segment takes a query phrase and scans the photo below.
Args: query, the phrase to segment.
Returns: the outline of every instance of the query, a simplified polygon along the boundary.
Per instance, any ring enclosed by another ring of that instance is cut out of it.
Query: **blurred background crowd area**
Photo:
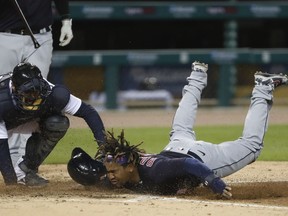
[[[61,26],[56,14],[53,28],[54,46],[54,53],[49,80],[55,83],[66,84],[76,96],[95,104],[100,104],[103,108],[114,109],[132,107],[146,107],[153,106],[170,108],[176,105],[181,97],[182,89],[191,70],[191,64],[195,59],[209,64],[209,76],[208,85],[203,94],[203,105],[220,106],[234,106],[248,103],[254,80],[253,74],[258,70],[274,73],[286,73],[288,69],[287,61],[288,57],[288,1],[238,1],[234,0],[220,1],[148,1],[106,1],[78,1],[70,0],[70,9],[73,22],[73,29],[74,37],[68,47],[58,47],[58,41]],[[288,105],[287,87],[283,87],[275,92],[280,104]]]

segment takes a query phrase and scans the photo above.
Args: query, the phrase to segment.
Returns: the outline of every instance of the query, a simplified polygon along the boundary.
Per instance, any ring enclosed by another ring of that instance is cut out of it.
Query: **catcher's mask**
[[[93,185],[97,184],[100,180],[101,177],[106,174],[106,169],[102,162],[92,159],[85,151],[80,148],[75,148],[72,152],[71,158],[68,163],[67,168],[69,174],[72,179],[76,182],[82,185],[88,186],[89,185]]]
[[[13,96],[16,101],[16,105],[21,109],[27,111],[35,111],[39,110],[40,106],[44,103],[47,97],[51,92],[51,88],[47,81],[44,80],[38,67],[29,63],[20,63],[14,68],[12,76],[13,92]]]

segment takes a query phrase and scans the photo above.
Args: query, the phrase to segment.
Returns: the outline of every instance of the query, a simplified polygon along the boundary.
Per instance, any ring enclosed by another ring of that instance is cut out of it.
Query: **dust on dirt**
[[[16,215],[31,216],[31,211],[39,211],[39,215],[62,215],[66,213],[70,215],[77,215],[82,212],[86,215],[93,215],[96,213],[99,215],[145,215],[149,212],[154,215],[159,210],[153,209],[157,206],[164,208],[157,215],[184,215],[188,215],[192,208],[194,213],[202,214],[207,211],[207,215],[232,215],[222,211],[233,211],[233,215],[239,215],[249,213],[249,215],[288,215],[288,174],[287,170],[288,162],[255,162],[235,174],[224,179],[232,188],[233,198],[229,200],[224,199],[212,193],[209,188],[199,187],[185,195],[169,196],[152,196],[148,194],[138,194],[131,191],[122,189],[112,190],[92,186],[88,187],[82,186],[71,180],[67,171],[66,165],[42,165],[39,174],[50,180],[50,183],[45,188],[29,188],[21,185],[13,186],[4,186],[3,179],[0,183],[0,215],[6,213],[10,216]],[[147,212],[142,210],[147,208]]]

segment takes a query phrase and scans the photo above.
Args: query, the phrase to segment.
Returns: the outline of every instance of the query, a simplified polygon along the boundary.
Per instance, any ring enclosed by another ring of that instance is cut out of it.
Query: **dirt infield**
[[[287,173],[288,162],[255,162],[232,176],[226,178],[226,182],[232,186],[233,196],[232,200],[224,200],[211,193],[207,188],[199,188],[187,195],[171,196],[153,196],[134,193],[124,190],[109,191],[93,187],[84,187],[72,181],[68,175],[66,169],[66,165],[42,165],[39,173],[51,181],[46,188],[36,188],[32,189],[21,186],[6,187],[0,181],[0,215],[19,216],[29,216],[33,215],[50,216],[62,215],[77,216],[81,215],[90,216],[101,215],[106,216],[115,215],[137,215],[141,216],[148,215],[212,215],[216,216],[231,215],[267,216],[278,215],[288,215],[288,171]]]
[[[119,190],[109,191],[99,188],[81,186],[71,180],[66,170],[66,165],[44,165],[40,167],[39,173],[51,181],[46,188],[27,188],[23,186],[14,186],[6,187],[0,176],[0,215],[19,216],[29,216],[34,215],[48,216],[65,215],[74,216],[116,215],[114,216],[131,215],[143,216],[150,215],[164,216],[173,215],[210,215],[214,216],[237,215],[261,216],[284,215],[288,216],[288,162],[264,162],[258,161],[241,170],[237,173],[225,178],[226,182],[232,186],[233,196],[232,200],[224,200],[211,193],[207,188],[200,187],[186,195],[170,196],[153,196],[141,194],[137,194],[124,190]],[[106,112],[100,113],[107,127],[115,127],[170,126],[173,117],[174,110],[166,110],[146,111],[120,112]],[[203,109],[199,111],[196,125],[206,125],[219,124],[223,125],[232,124],[240,124],[243,122],[247,109],[243,108],[237,108],[233,109]],[[280,107],[275,109],[271,112],[270,121],[271,124],[287,124],[288,120],[288,116],[286,113],[287,107]],[[71,125],[74,127],[85,127],[84,122],[71,117]]]

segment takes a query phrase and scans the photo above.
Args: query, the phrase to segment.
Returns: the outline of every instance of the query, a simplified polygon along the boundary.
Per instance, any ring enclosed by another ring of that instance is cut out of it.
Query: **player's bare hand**
[[[72,26],[72,19],[64,19],[66,20],[62,20],[61,34],[60,37],[59,41],[60,41],[59,45],[61,46],[65,46],[69,44],[73,37]]]
[[[232,197],[232,193],[231,192],[232,188],[230,186],[226,186],[225,189],[224,189],[222,194],[221,195],[226,198],[229,199],[233,198]]]

